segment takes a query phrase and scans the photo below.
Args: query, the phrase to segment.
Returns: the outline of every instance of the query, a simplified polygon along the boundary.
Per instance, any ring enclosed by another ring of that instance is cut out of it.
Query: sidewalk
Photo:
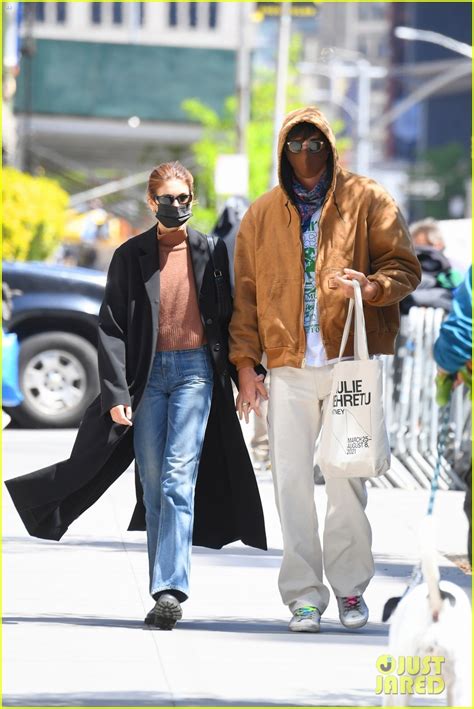
[[[389,627],[379,621],[385,600],[403,591],[417,553],[417,523],[426,510],[427,492],[370,489],[368,513],[373,529],[376,575],[365,596],[371,612],[371,621],[361,630],[350,634],[339,624],[334,597],[323,617],[321,635],[292,634],[286,630],[289,616],[278,595],[277,578],[281,555],[281,540],[269,474],[258,474],[265,512],[269,549],[266,553],[236,544],[219,551],[194,548],[191,598],[184,604],[184,619],[172,633],[143,628],[143,618],[152,605],[147,589],[147,558],[144,534],[125,531],[134,505],[133,474],[128,470],[99,501],[77,521],[59,544],[28,537],[5,490],[3,497],[4,531],[4,564],[3,705],[8,706],[178,706],[182,705],[333,706],[380,706],[381,700],[375,694],[376,658],[385,652]],[[68,455],[74,435],[71,431],[4,431],[4,475],[9,478]],[[440,492],[434,509],[438,522],[438,549],[451,554],[462,554],[465,550],[467,527],[462,510],[463,492]],[[471,579],[440,555],[441,574],[469,591]],[[316,487],[318,514],[324,519],[325,499],[324,488]],[[443,697],[417,703],[432,706],[443,705]]]

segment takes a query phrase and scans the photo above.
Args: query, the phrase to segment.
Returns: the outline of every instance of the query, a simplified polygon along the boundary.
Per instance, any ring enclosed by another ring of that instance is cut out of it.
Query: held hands
[[[249,415],[250,411],[254,410],[256,415],[260,416],[260,399],[268,400],[268,394],[263,382],[264,378],[263,374],[257,375],[252,367],[243,367],[239,372],[239,393],[236,400],[236,410],[241,421],[243,415],[246,423],[249,423]]]
[[[354,287],[351,281],[356,280],[360,283],[362,299],[366,301],[374,300],[378,293],[379,287],[376,283],[369,281],[365,274],[352,269],[344,268],[345,277],[336,276],[335,280],[339,283],[339,287],[342,288],[344,295],[348,298],[354,298]]]
[[[118,405],[110,409],[110,414],[113,421],[118,424],[122,425],[131,426],[133,425],[131,420],[132,414],[132,410],[130,406]]]

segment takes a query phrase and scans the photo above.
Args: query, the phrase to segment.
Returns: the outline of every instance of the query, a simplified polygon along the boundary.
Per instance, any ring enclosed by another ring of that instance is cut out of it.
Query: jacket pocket
[[[384,322],[379,308],[364,304],[364,313],[367,333],[379,332],[383,332],[385,328]]]
[[[300,278],[280,280],[274,282],[264,300],[261,309],[258,309],[259,335],[265,349],[284,347],[293,347],[297,349],[301,316],[302,283]]]

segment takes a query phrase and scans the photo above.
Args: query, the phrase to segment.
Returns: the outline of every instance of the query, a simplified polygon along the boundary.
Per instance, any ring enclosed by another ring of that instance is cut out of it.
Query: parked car
[[[3,262],[3,280],[12,291],[12,304],[10,317],[4,326],[7,331],[16,334],[20,344],[19,367],[19,382],[23,400],[17,407],[5,409],[17,424],[27,427],[74,427],[78,425],[86,408],[99,391],[97,364],[97,323],[99,310],[105,290],[106,274],[101,271],[30,262]]]

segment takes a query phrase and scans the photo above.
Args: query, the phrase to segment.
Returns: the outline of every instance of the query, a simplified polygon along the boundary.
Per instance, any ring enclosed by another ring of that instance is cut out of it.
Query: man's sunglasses
[[[162,195],[157,195],[154,197],[154,201],[162,205],[171,206],[176,200],[179,204],[184,205],[189,204],[192,200],[192,195],[190,194],[182,193],[176,196],[168,194]]]
[[[291,140],[286,142],[286,146],[291,153],[297,154],[301,152],[305,143],[306,142],[307,150],[311,153],[318,153],[322,151],[326,146],[326,142],[324,140],[314,139],[310,139],[305,141],[297,140]]]

